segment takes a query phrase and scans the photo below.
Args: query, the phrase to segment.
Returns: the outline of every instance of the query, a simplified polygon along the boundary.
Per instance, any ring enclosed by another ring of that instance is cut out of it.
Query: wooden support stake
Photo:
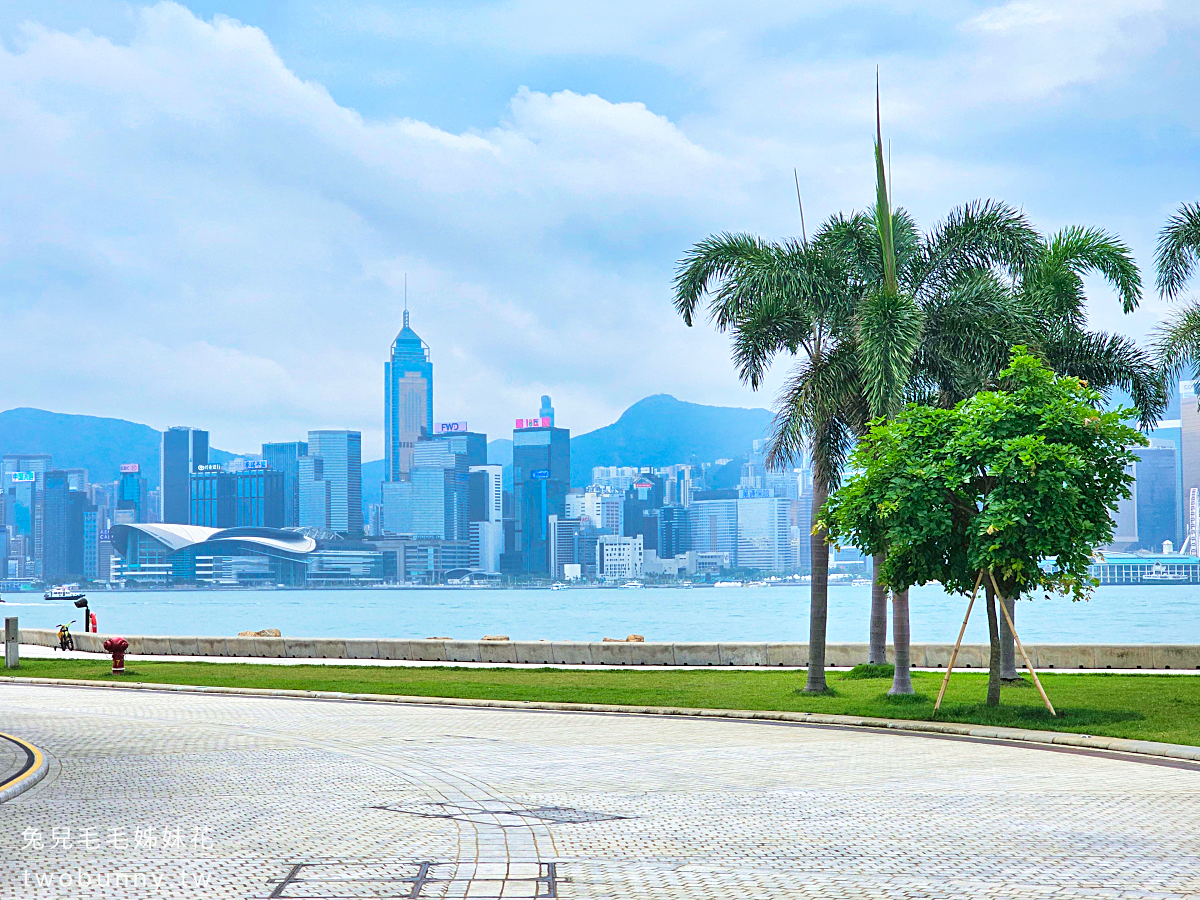
[[[981,583],[983,571],[980,569],[964,618],[953,652],[948,664],[947,669],[935,705],[935,712],[939,709],[948,685],[949,678],[954,666],[965,632],[975,599]]]
[[[1027,655],[1016,632],[1014,623],[1003,601],[1002,595],[993,574],[989,569],[989,576],[996,591],[998,603],[1008,624],[1016,645],[1049,712],[1056,717],[1056,713],[1052,704],[1042,686],[1034,668]]]

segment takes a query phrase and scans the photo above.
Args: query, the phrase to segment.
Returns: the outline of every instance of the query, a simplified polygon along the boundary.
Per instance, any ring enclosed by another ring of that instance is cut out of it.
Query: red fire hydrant
[[[103,649],[112,654],[112,674],[124,674],[124,657],[129,645],[127,640],[122,637],[112,637],[103,642]]]

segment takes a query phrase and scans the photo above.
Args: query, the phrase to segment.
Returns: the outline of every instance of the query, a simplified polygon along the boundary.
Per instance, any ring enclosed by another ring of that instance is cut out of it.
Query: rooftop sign
[[[133,463],[128,463],[124,464],[121,464],[119,468],[120,473],[124,474],[129,473],[138,473],[140,470],[139,464]]]
[[[269,465],[267,461],[263,460],[249,460],[244,463],[244,468],[247,470],[253,470],[268,469]]]
[[[195,470],[197,473],[220,472],[224,470],[223,466],[219,464],[200,464],[195,466]]]
[[[32,472],[11,472],[11,478],[13,482],[32,482],[36,481],[36,473]]]
[[[519,429],[543,427],[551,427],[552,423],[550,417],[515,419],[515,428]]]
[[[434,423],[434,434],[456,433],[465,432],[469,431],[467,421],[460,422]]]

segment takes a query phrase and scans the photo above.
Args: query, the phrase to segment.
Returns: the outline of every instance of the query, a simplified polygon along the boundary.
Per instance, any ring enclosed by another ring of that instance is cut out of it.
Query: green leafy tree
[[[883,557],[880,575],[893,592],[937,580],[951,593],[969,593],[981,576],[985,585],[991,649],[988,705],[999,704],[1000,642],[996,602],[1037,590],[1063,592],[1075,600],[1087,599],[1095,583],[1086,573],[1094,548],[1112,539],[1111,506],[1130,495],[1132,446],[1146,444],[1146,438],[1123,422],[1131,410],[1100,411],[1101,394],[1076,377],[1056,376],[1044,361],[1017,346],[996,390],[981,392],[949,409],[910,404],[890,422],[878,422],[856,448],[851,463],[858,471],[827,502],[817,522],[833,542],[847,542]],[[993,577],[999,590],[998,599],[990,587]]]

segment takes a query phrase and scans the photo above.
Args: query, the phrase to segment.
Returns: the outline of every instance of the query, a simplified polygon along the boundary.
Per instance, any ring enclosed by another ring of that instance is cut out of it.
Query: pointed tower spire
[[[404,326],[409,327],[409,315],[407,299],[407,275],[405,272],[404,279]]]

